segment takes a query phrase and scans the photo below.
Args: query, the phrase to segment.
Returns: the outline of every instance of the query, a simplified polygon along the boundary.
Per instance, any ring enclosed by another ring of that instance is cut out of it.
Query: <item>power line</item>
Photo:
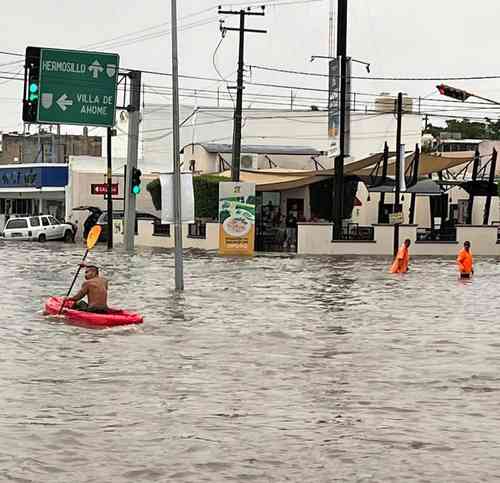
[[[0,54],[13,56],[17,56],[24,57],[24,55],[22,54],[12,52],[4,51],[0,51]]]
[[[500,79],[500,75],[485,75],[481,76],[473,76],[455,77],[451,76],[435,77],[385,77],[363,76],[351,76],[352,79],[372,80],[389,81],[445,81],[454,80],[485,80]],[[322,74],[310,72],[293,70],[281,68],[256,65],[247,65],[250,69],[254,69],[299,75],[328,78],[328,74]]]

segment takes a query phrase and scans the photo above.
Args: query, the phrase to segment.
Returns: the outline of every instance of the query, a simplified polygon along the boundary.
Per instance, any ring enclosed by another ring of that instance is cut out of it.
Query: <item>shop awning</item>
[[[278,169],[277,171],[271,169],[269,170],[262,170],[256,171],[240,170],[240,181],[255,183],[257,191],[283,191],[307,186],[329,178],[329,176],[316,176],[314,172],[288,171]],[[231,177],[231,171],[226,171],[221,173],[221,176]]]
[[[408,193],[423,196],[438,196],[442,194],[442,191],[439,184],[430,179],[421,179],[414,185],[406,189],[404,193]],[[391,179],[387,179],[382,185],[368,187],[368,191],[372,193],[393,193],[395,190],[395,181]]]

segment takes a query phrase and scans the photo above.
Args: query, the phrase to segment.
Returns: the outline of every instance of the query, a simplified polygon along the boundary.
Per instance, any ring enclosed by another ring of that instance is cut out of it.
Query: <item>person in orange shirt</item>
[[[407,273],[409,264],[409,248],[411,244],[410,239],[406,239],[403,244],[400,248],[392,265],[390,271],[392,273]]]
[[[465,279],[471,278],[474,272],[473,267],[473,259],[472,254],[470,250],[471,245],[470,241],[464,241],[464,248],[460,250],[460,251],[457,257],[457,261],[458,269],[460,273],[460,278]]]

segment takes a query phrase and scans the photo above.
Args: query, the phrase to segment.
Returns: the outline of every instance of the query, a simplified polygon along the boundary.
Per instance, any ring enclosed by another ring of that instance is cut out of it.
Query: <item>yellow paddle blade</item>
[[[94,247],[98,240],[100,236],[102,229],[103,228],[99,225],[94,225],[90,231],[87,237],[86,241],[87,249],[90,250]]]

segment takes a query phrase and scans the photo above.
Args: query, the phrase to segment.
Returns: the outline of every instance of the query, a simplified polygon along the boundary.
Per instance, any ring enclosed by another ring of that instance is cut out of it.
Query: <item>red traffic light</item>
[[[455,88],[444,84],[441,84],[436,86],[440,94],[455,99],[459,100],[463,102],[469,98],[471,94],[464,90]]]

